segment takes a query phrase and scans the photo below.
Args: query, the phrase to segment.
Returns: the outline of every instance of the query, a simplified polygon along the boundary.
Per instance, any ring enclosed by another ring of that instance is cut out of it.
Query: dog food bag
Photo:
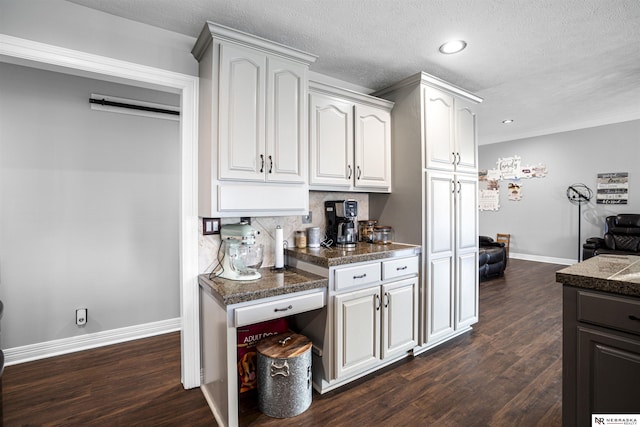
[[[240,393],[247,392],[257,387],[257,358],[256,345],[261,339],[269,336],[289,332],[288,324],[285,318],[282,318],[237,328],[237,356],[238,360],[237,364],[239,377],[238,384]]]

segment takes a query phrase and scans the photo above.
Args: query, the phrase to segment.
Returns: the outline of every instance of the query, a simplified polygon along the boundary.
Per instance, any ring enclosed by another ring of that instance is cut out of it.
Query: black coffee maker
[[[358,234],[356,221],[357,217],[357,201],[353,200],[337,200],[333,201],[325,201],[326,229],[327,238],[332,242],[331,246],[344,249],[355,249],[358,238]]]

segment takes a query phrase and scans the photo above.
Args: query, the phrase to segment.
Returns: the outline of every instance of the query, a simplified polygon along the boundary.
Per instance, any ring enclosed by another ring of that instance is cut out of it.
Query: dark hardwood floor
[[[564,266],[511,259],[504,277],[480,283],[480,320],[473,331],[413,359],[407,359],[366,378],[324,395],[314,393],[312,406],[300,416],[284,420],[273,419],[256,412],[251,405],[246,405],[241,417],[241,425],[262,426],[330,426],[342,425],[365,426],[377,425],[394,426],[428,425],[441,426],[561,426],[561,285],[555,283],[555,272]],[[199,389],[184,390],[180,383],[180,360],[179,335],[175,333],[8,367],[3,376],[4,426],[216,426],[215,422]]]

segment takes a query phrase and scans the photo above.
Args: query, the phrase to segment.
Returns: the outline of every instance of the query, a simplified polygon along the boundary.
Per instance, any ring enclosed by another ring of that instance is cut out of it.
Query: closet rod
[[[132,109],[145,111],[159,113],[174,115],[180,115],[179,111],[170,110],[159,108],[130,104],[122,103],[120,102],[108,101],[104,99],[98,99],[90,98],[89,101],[90,103],[97,104],[105,106],[111,106]]]

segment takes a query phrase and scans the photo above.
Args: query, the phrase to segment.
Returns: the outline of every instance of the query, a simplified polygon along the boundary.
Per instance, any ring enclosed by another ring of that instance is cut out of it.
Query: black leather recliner
[[[640,214],[620,214],[613,216],[608,216],[605,220],[605,233],[603,238],[595,237],[589,237],[583,247],[583,260],[587,259],[600,254],[640,255]]]
[[[496,242],[490,237],[486,236],[479,236],[479,275],[480,281],[491,277],[502,276],[506,268],[508,260],[507,252],[504,243]]]

